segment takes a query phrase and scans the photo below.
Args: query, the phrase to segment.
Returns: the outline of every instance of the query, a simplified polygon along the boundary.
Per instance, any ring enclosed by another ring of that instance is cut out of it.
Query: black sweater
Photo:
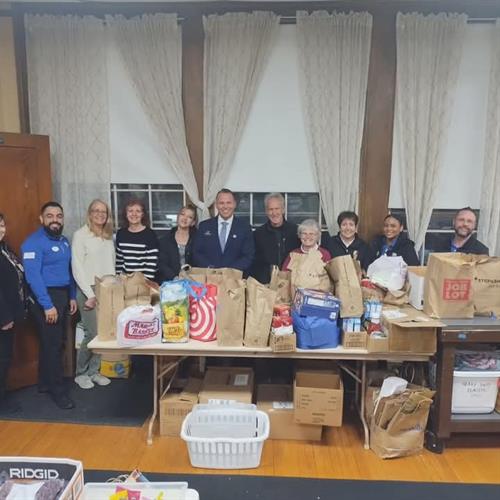
[[[459,252],[468,254],[489,255],[489,251],[488,247],[475,238],[473,234],[464,245],[457,250]],[[434,252],[451,252],[451,245],[454,235],[441,238],[436,242]]]
[[[391,256],[401,256],[408,266],[419,266],[420,262],[414,247],[414,242],[407,237],[405,233],[401,233],[394,247],[387,251],[386,255]],[[373,260],[383,255],[383,248],[386,242],[386,239],[384,235],[380,235],[373,240],[371,246]]]
[[[161,284],[164,281],[171,280],[178,276],[181,268],[180,257],[177,243],[175,239],[176,227],[174,227],[165,234],[159,241],[159,266],[156,281]],[[185,252],[185,258],[186,264],[192,265],[192,250],[194,238],[196,232],[196,228],[191,228],[188,243],[187,241]]]
[[[282,225],[278,228],[273,227],[269,221],[268,221],[254,231],[255,249],[255,258],[249,274],[260,282],[265,284],[269,283],[270,279],[271,266],[277,265],[280,269],[285,259],[292,250],[300,247],[300,241],[297,235],[297,225],[289,222],[285,220]]]
[[[5,243],[0,242],[0,328],[8,324],[13,321],[15,322],[21,320],[24,316],[24,304],[19,292],[20,288],[24,286],[23,281],[19,279],[19,275],[14,266],[4,253],[6,249]]]
[[[335,236],[328,239],[326,248],[328,249],[332,257],[333,258],[346,255],[354,256],[360,263],[362,269],[366,271],[367,267],[373,260],[372,253],[369,245],[356,234],[355,238],[347,248],[341,238],[340,233]]]

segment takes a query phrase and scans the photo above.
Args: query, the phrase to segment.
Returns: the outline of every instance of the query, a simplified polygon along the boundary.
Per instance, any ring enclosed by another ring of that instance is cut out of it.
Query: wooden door
[[[20,246],[26,237],[39,226],[39,211],[42,204],[50,200],[52,195],[51,184],[49,138],[45,136],[5,133],[0,132],[0,212],[4,214],[7,226],[7,233],[6,240],[14,251],[19,255]],[[14,358],[9,375],[9,387],[14,388],[35,384],[37,380],[38,362],[38,341],[32,321],[27,321],[17,326],[15,338]]]

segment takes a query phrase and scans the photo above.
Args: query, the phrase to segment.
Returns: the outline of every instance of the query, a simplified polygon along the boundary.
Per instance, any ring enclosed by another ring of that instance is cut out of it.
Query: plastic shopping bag
[[[217,286],[212,284],[204,284],[195,282],[191,282],[190,287],[189,306],[190,320],[189,327],[190,331],[189,334],[192,339],[206,342],[216,340],[216,319],[217,297]]]

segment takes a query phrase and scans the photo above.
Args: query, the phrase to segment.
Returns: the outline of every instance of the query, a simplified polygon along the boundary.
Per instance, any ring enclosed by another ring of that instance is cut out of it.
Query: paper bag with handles
[[[117,319],[120,312],[125,308],[124,293],[124,283],[121,276],[107,275],[100,278],[95,277],[95,291],[97,302],[97,336],[99,340],[107,341],[116,339]]]
[[[188,267],[181,271],[179,277],[183,278],[187,278],[198,282],[203,283],[207,282],[207,278],[213,276],[220,276],[224,277],[228,279],[238,280],[242,279],[243,274],[241,270],[230,268],[208,268],[192,267]]]
[[[148,281],[142,272],[135,272],[134,273],[121,275],[124,286],[124,295],[125,307],[129,307],[135,305],[149,305],[151,302],[151,295],[150,286],[148,285]]]
[[[291,279],[292,297],[297,288],[308,288],[323,291],[331,291],[332,288],[331,283],[319,250],[312,250],[306,254],[301,254],[293,252],[290,255],[290,262],[288,266],[291,272]]]
[[[276,298],[276,292],[251,277],[247,279],[246,296],[246,317],[245,322],[244,345],[247,347],[266,347],[268,343],[273,313],[273,310]]]
[[[483,316],[489,316],[493,315],[500,318],[500,257],[474,256],[475,264],[473,286],[473,301],[475,314]]]
[[[292,300],[291,289],[291,273],[288,271],[280,271],[277,266],[272,266],[271,272],[271,276],[269,286],[270,289],[276,291],[276,304],[290,304]]]
[[[470,318],[474,317],[473,288],[475,257],[471,255],[459,253],[434,253],[429,256],[424,287],[424,312],[428,315],[435,318]]]
[[[245,291],[246,285],[244,280],[223,279],[220,275],[215,281],[218,286],[216,321],[218,346],[242,346],[243,342],[245,319]]]
[[[362,292],[359,277],[355,263],[350,254],[345,256],[335,257],[326,264],[326,270],[334,282],[335,294],[341,301],[341,308],[340,313],[341,317],[357,317],[362,315],[364,311]]]

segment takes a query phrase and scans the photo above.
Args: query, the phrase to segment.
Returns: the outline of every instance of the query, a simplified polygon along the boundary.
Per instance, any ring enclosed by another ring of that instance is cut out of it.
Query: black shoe
[[[67,410],[75,407],[74,402],[67,396],[63,394],[59,394],[61,395],[51,395],[52,398],[56,405],[61,409]]]
[[[11,415],[17,413],[21,411],[21,406],[18,404],[14,402],[9,399],[4,399],[0,400],[0,415]]]

